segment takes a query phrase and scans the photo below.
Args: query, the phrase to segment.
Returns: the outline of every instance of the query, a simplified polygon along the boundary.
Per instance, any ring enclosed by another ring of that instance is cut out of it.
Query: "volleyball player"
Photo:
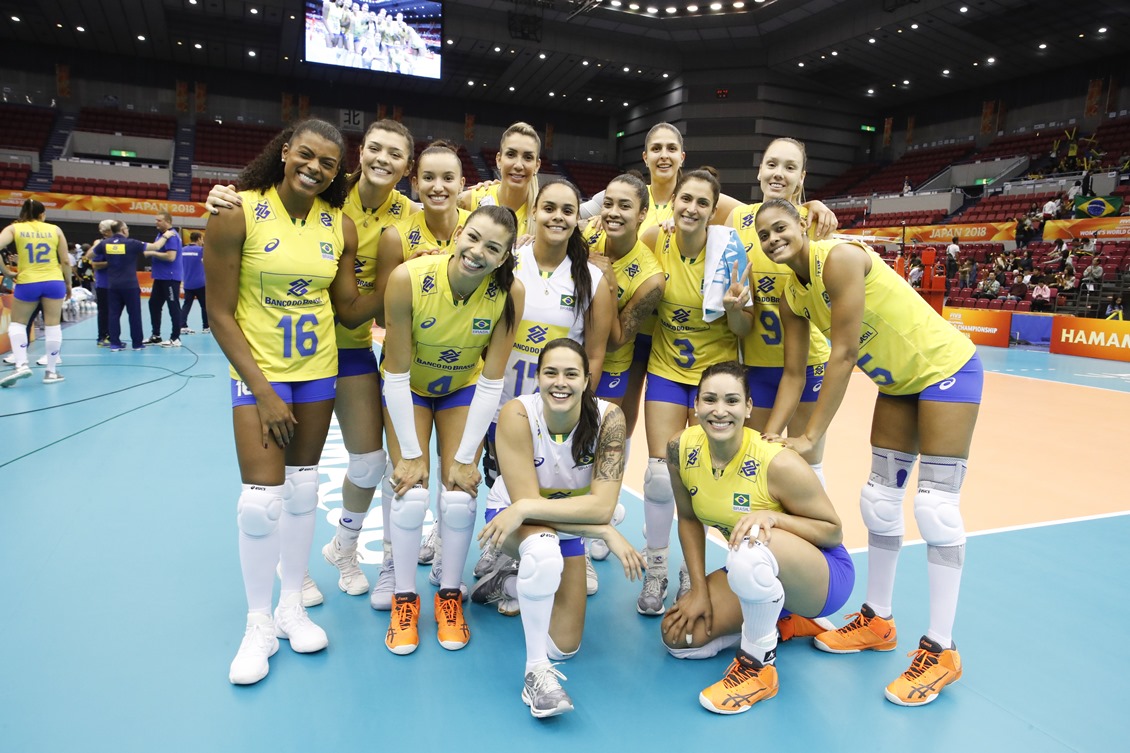
[[[231,364],[234,435],[243,487],[237,507],[240,559],[249,610],[244,638],[228,674],[234,684],[255,684],[268,673],[268,659],[278,648],[277,638],[288,638],[292,649],[301,653],[320,651],[329,643],[326,635],[306,614],[301,591],[314,532],[319,476],[317,467],[332,413],[338,365],[333,330],[335,317],[351,328],[373,317],[371,297],[359,296],[354,271],[357,236],[353,222],[341,212],[347,193],[343,162],[345,143],[337,128],[313,118],[283,130],[240,175],[242,208],[221,211],[208,222],[209,252],[205,258],[210,322],[214,335]],[[282,583],[279,604],[271,616],[272,583],[276,564],[280,565]]]
[[[526,296],[520,324],[506,365],[503,404],[520,395],[533,393],[536,389],[537,358],[546,343],[559,337],[569,337],[583,344],[591,367],[599,374],[605,357],[611,321],[615,315],[615,302],[603,281],[600,269],[589,262],[588,248],[578,227],[580,195],[576,187],[566,181],[557,181],[541,187],[534,204],[535,231],[533,241],[516,249],[516,276],[525,286]],[[496,550],[485,548],[475,566],[474,576],[481,577],[495,566]],[[492,483],[497,466],[492,431],[488,438],[488,484]]]
[[[518,600],[525,637],[526,659],[522,697],[534,717],[542,718],[573,710],[572,701],[558,682],[566,678],[550,662],[570,659],[580,648],[586,612],[586,576],[581,535],[605,539],[631,579],[641,576],[642,557],[609,523],[620,494],[625,458],[625,424],[619,408],[594,396],[585,348],[571,338],[560,338],[548,342],[538,357],[536,379],[540,394],[523,394],[503,406],[495,434],[502,474],[487,496],[487,523],[478,537],[487,547],[504,551],[518,561],[495,571],[475,585],[471,598],[483,603],[505,598]]]
[[[394,555],[403,563],[416,559],[428,506],[429,462],[427,451],[434,422],[440,459],[440,515],[446,563],[434,601],[438,641],[448,651],[463,648],[471,638],[461,606],[460,580],[472,539],[477,490],[481,477],[475,465],[485,432],[497,412],[503,385],[503,374],[523,305],[523,284],[514,280],[512,247],[516,232],[513,212],[504,207],[482,207],[474,212],[456,235],[453,254],[420,256],[397,267],[390,276],[385,295],[384,397],[390,454],[393,462],[391,516],[391,536]],[[396,569],[391,621],[384,644],[395,654],[410,654],[419,646],[418,619],[420,604],[413,567]]]
[[[861,492],[860,509],[869,533],[867,599],[848,626],[816,636],[816,647],[835,653],[894,650],[897,640],[891,605],[896,567],[903,534],[902,502],[908,477],[919,453],[922,459],[914,502],[915,519],[926,542],[930,605],[929,628],[919,643],[909,669],[887,686],[886,698],[900,705],[920,705],[933,701],[945,686],[961,678],[962,664],[951,636],[964,560],[965,534],[959,504],[983,383],[983,369],[972,343],[940,317],[905,281],[868,248],[858,243],[809,240],[804,221],[790,201],[775,199],[762,204],[755,221],[760,244],[771,261],[787,265],[791,272],[780,309],[785,341],[784,373],[766,430],[769,437],[782,434],[803,390],[812,323],[831,339],[831,351],[820,396],[803,432],[783,440],[807,460],[825,433],[842,400],[853,368],[857,365],[879,386],[871,431],[872,461],[870,479]]]
[[[746,249],[749,262],[748,285],[745,299],[750,305],[733,307],[726,313],[730,327],[742,341],[742,360],[746,367],[753,407],[748,426],[758,431],[764,430],[775,399],[784,364],[783,334],[779,311],[782,292],[790,272],[787,266],[770,261],[761,247],[754,224],[754,218],[761,202],[737,207],[730,213],[727,224],[736,230]],[[808,216],[808,209],[803,206],[803,183],[806,173],[806,153],[802,143],[790,138],[777,138],[768,145],[761,161],[758,176],[764,200],[778,198],[792,202],[802,216]],[[788,425],[790,434],[803,433],[820,392],[829,351],[826,338],[817,330],[810,335],[810,351],[806,362],[805,385],[797,408]],[[822,465],[824,442],[822,438],[814,447],[811,456],[813,470],[824,484]],[[813,237],[815,225],[808,225],[809,236]]]
[[[390,275],[402,263],[415,256],[425,253],[447,253],[459,228],[463,226],[470,212],[458,208],[457,201],[464,184],[461,162],[454,148],[446,142],[436,141],[423,150],[418,157],[412,180],[413,188],[423,204],[423,211],[402,218],[387,227],[380,237],[375,285],[376,294],[383,300]],[[442,569],[441,526],[434,524],[425,542],[420,548],[417,556],[422,564],[432,564],[429,581],[438,586]],[[393,558],[390,554],[370,598],[374,609],[390,610],[394,585]],[[378,315],[378,324],[384,325],[383,316]],[[437,500],[436,509],[441,509]]]
[[[501,177],[500,182],[489,181],[478,185],[460,195],[460,207],[467,209],[474,209],[485,204],[494,204],[508,207],[515,212],[518,222],[519,238],[534,232],[534,214],[530,211],[539,193],[537,174],[541,164],[540,157],[541,141],[535,129],[527,123],[517,121],[504,131],[496,157],[496,165]]]
[[[663,618],[662,635],[669,652],[677,658],[699,659],[712,657],[727,646],[740,645],[723,678],[701,692],[698,700],[707,710],[722,714],[738,714],[778,693],[778,679],[775,664],[777,641],[822,632],[818,619],[839,609],[850,595],[854,582],[854,565],[842,542],[841,522],[817,477],[797,454],[763,438],[743,423],[753,411],[743,366],[734,360],[711,365],[702,374],[695,405],[697,424],[680,432],[667,443],[667,461],[678,510],[680,540],[692,587]],[[716,528],[729,542],[726,567],[706,575],[704,525]]]
[[[708,227],[721,193],[716,173],[710,168],[689,172],[678,182],[673,201],[675,228],[670,232],[655,226],[645,232],[642,239],[653,251],[666,276],[666,286],[658,307],[658,321],[648,365],[644,410],[649,459],[644,481],[644,501],[647,571],[636,608],[641,614],[658,615],[665,611],[668,545],[674,513],[675,500],[665,464],[667,439],[695,421],[694,396],[702,371],[711,364],[736,359],[738,344],[724,317],[707,323],[704,318],[705,263]],[[711,232],[732,233],[728,228],[714,228]]]
[[[380,380],[373,345],[371,319],[352,329],[337,323],[334,331],[338,355],[335,412],[349,460],[342,488],[343,505],[334,539],[323,548],[323,556],[339,570],[338,588],[349,595],[364,594],[369,584],[358,564],[357,543],[377,486],[382,486],[383,558],[377,584],[391,584],[393,560],[389,536],[389,504],[392,494],[386,478],[387,455],[383,445],[383,416],[380,406]],[[358,240],[355,269],[359,295],[376,293],[378,276],[378,243],[385,228],[416,213],[418,207],[394,187],[410,170],[414,143],[411,133],[399,122],[386,119],[371,123],[361,141],[358,169],[346,177],[348,192],[342,212],[353,221]],[[239,204],[239,197],[228,187],[215,186],[209,194],[209,208]],[[306,607],[320,604],[324,597],[308,573],[303,581],[303,600]],[[370,597],[373,607],[388,609],[390,588],[375,587]]]
[[[18,272],[15,276],[14,298],[8,332],[16,369],[0,379],[0,387],[8,388],[31,375],[27,354],[29,322],[37,307],[42,306],[47,360],[43,383],[48,384],[62,382],[64,378],[56,369],[62,342],[61,317],[63,302],[71,296],[71,268],[67,242],[63,233],[57,226],[45,222],[45,206],[37,200],[29,198],[23,201],[17,220],[0,231],[0,250],[14,243],[16,247]],[[6,276],[12,276],[6,265],[0,264],[0,268]]]

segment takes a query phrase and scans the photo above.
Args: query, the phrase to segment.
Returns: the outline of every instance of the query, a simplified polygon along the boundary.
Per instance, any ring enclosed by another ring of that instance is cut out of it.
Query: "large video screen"
[[[441,3],[427,0],[379,0],[372,2],[360,2],[352,0],[305,0],[305,58],[308,62],[436,79],[440,78],[443,24]]]

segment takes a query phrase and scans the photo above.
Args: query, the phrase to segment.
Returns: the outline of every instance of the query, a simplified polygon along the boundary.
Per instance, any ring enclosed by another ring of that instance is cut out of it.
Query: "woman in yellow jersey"
[[[680,543],[690,572],[691,587],[662,619],[662,639],[675,658],[706,659],[735,644],[740,646],[723,679],[699,693],[700,704],[719,714],[737,714],[777,693],[776,649],[778,641],[822,633],[829,623],[819,618],[840,609],[852,592],[855,566],[843,545],[840,521],[819,480],[798,455],[777,443],[769,443],[743,424],[753,410],[743,366],[734,360],[713,365],[703,372],[694,406],[698,423],[677,434],[667,445],[667,462],[678,510]],[[704,526],[716,528],[729,542],[726,567],[706,574]]]
[[[478,603],[498,602],[502,612],[507,602],[519,606],[526,640],[523,699],[535,717],[542,718],[573,710],[572,701],[558,682],[565,677],[549,662],[571,659],[580,648],[586,613],[586,574],[582,536],[598,537],[613,549],[631,580],[641,575],[642,557],[609,523],[620,494],[625,456],[625,425],[619,408],[593,395],[587,357],[580,343],[566,337],[550,341],[539,354],[537,377],[539,394],[520,395],[502,408],[496,435],[503,472],[487,496],[487,523],[478,538],[487,547],[503,551],[504,566],[495,569],[475,585],[471,598]]]
[[[463,648],[470,636],[461,605],[460,582],[473,534],[475,499],[481,477],[475,466],[484,435],[499,406],[505,368],[524,298],[523,284],[515,280],[512,247],[517,229],[512,210],[488,205],[475,211],[456,233],[453,251],[450,255],[424,255],[400,265],[391,273],[385,297],[384,398],[390,453],[395,470],[392,476],[391,534],[394,556],[402,562],[413,562],[420,548],[422,527],[429,505],[428,448],[434,422],[441,468],[439,516],[446,561],[434,601],[438,641],[448,651]],[[402,655],[413,652],[419,644],[418,623],[420,600],[416,589],[414,567],[396,569],[392,613],[385,643],[391,652]]]
[[[665,463],[667,439],[694,421],[694,396],[701,373],[708,365],[737,358],[738,343],[723,317],[709,322],[704,319],[704,290],[707,280],[705,267],[708,225],[720,195],[720,186],[714,169],[707,168],[685,173],[676,190],[674,200],[675,229],[669,232],[653,226],[644,233],[641,240],[653,250],[667,280],[658,309],[658,319],[649,360],[644,410],[649,459],[644,481],[647,571],[636,608],[641,614],[656,615],[664,613],[667,584],[667,554],[675,502]],[[710,231],[733,233],[727,229],[715,228]]]
[[[534,233],[534,216],[530,210],[539,192],[537,173],[540,168],[541,141],[535,129],[527,123],[517,121],[504,131],[496,158],[496,166],[500,174],[500,181],[486,181],[461,194],[459,201],[461,208],[472,210],[485,204],[506,206],[516,213],[520,237]]]
[[[319,476],[317,467],[333,409],[338,364],[333,325],[335,317],[347,326],[357,326],[373,316],[375,296],[359,296],[354,271],[357,230],[341,209],[347,196],[343,166],[344,140],[336,128],[320,120],[306,120],[281,132],[240,175],[242,208],[221,211],[210,219],[205,269],[210,296],[207,303],[212,332],[230,362],[234,433],[243,486],[237,508],[241,567],[249,610],[245,634],[228,676],[235,685],[256,683],[268,673],[268,659],[278,648],[277,637],[289,638],[292,649],[301,653],[319,651],[328,644],[325,632],[307,617],[301,591],[314,532]],[[282,589],[273,620],[270,609],[275,565],[281,566]]]
[[[457,198],[463,187],[462,166],[455,149],[446,142],[436,140],[419,154],[412,182],[413,188],[423,204],[423,211],[402,219],[389,226],[380,237],[376,279],[376,291],[383,301],[389,277],[396,268],[410,258],[427,253],[444,253],[470,213],[457,207]],[[429,577],[433,585],[439,585],[442,562],[441,525],[432,525],[429,536],[416,555],[420,563],[434,565]],[[389,610],[395,581],[393,559],[390,554],[371,597],[371,605],[376,609]],[[379,325],[384,326],[383,312],[377,318]]]
[[[747,426],[763,432],[774,402],[784,365],[783,332],[778,311],[785,282],[790,273],[786,266],[769,261],[760,245],[754,225],[754,217],[761,203],[738,206],[731,212],[727,224],[737,231],[746,249],[750,266],[746,286],[736,285],[726,300],[728,321],[732,331],[742,340],[742,361],[748,368],[749,390],[754,406]],[[802,216],[808,216],[808,210],[803,205],[803,183],[806,172],[806,152],[801,142],[788,138],[777,138],[767,147],[759,168],[758,179],[765,200],[780,198],[793,202]],[[795,413],[789,424],[790,434],[803,433],[820,392],[829,351],[826,339],[817,331],[812,333],[805,377],[805,386]],[[822,438],[814,447],[810,457],[813,469],[823,484],[822,460],[824,443]],[[813,237],[815,226],[809,225],[809,236]]]
[[[383,418],[380,406],[380,379],[373,347],[371,319],[352,329],[336,323],[335,336],[338,352],[338,375],[334,408],[349,461],[342,487],[342,509],[335,537],[323,549],[324,558],[339,569],[339,589],[353,596],[367,592],[368,581],[358,564],[358,539],[377,486],[382,486],[382,499],[392,498],[386,478],[387,455],[383,448]],[[384,228],[417,212],[418,207],[395,188],[411,167],[414,143],[411,133],[399,122],[386,119],[372,123],[361,141],[358,169],[346,177],[348,192],[342,212],[353,221],[358,240],[355,270],[359,295],[374,294],[378,272],[378,241]],[[382,504],[383,556],[379,582],[391,583],[392,556],[388,536],[388,504]],[[210,209],[242,205],[233,187],[214,186],[207,200]],[[323,595],[307,573],[303,585],[303,603],[308,607],[322,603]],[[373,608],[389,609],[388,588],[381,599],[375,587],[370,598]]]
[[[47,367],[43,382],[49,384],[64,381],[56,368],[62,341],[61,316],[63,302],[71,295],[71,268],[64,234],[57,226],[45,222],[45,207],[41,202],[29,198],[23,202],[17,220],[0,231],[0,250],[15,242],[18,261],[14,299],[8,333],[15,360],[15,371],[0,378],[0,387],[8,387],[31,375],[27,354],[27,324],[38,306],[42,305],[44,317]],[[0,264],[0,268],[6,276],[12,276],[5,265]]]
[[[887,687],[886,698],[903,706],[932,702],[943,687],[961,677],[961,661],[951,639],[964,557],[965,534],[959,507],[960,493],[982,392],[983,370],[973,344],[940,316],[901,277],[866,246],[854,242],[809,240],[803,220],[791,202],[775,199],[762,204],[755,221],[760,243],[770,260],[790,268],[780,309],[785,341],[785,366],[774,408],[766,427],[767,436],[780,436],[796,407],[803,388],[812,322],[832,343],[822,390],[804,431],[783,441],[806,457],[825,434],[842,400],[853,368],[857,366],[879,386],[871,432],[872,466],[869,480],[861,492],[860,509],[869,533],[867,599],[846,627],[817,636],[816,647],[835,653],[894,650],[897,642],[891,608],[896,566],[903,535],[902,499],[917,456],[922,456],[914,505],[915,520],[927,547],[930,611],[929,629],[920,642],[909,669]]]
[[[523,284],[527,293],[517,333],[507,360],[502,404],[520,395],[533,393],[536,389],[537,358],[546,343],[559,337],[570,337],[583,345],[593,369],[599,373],[604,360],[611,322],[615,315],[615,302],[602,280],[601,270],[589,262],[589,251],[578,226],[579,190],[568,181],[556,181],[541,187],[534,205],[535,231],[532,241],[516,249],[516,276]],[[496,474],[497,456],[493,447],[493,425],[488,435],[488,455],[484,462],[490,484]],[[493,567],[495,551],[487,547],[474,568],[475,577],[481,577]],[[598,586],[593,569],[591,575],[590,591]]]

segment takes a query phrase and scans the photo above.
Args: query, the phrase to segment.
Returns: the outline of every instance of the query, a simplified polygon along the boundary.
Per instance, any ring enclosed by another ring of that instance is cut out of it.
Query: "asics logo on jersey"
[[[417,245],[421,242],[422,236],[419,228],[413,228],[408,234],[408,239],[411,246],[413,247]]]
[[[760,464],[756,459],[748,458],[742,464],[740,472],[740,475],[747,478],[752,478],[756,476],[760,468]]]
[[[628,266],[625,271],[629,279],[633,278],[639,273],[640,269],[638,263],[634,262]]]
[[[473,335],[486,335],[490,334],[492,321],[489,319],[473,319],[471,329]]]
[[[333,224],[333,220],[331,215],[326,212],[321,212],[319,218],[320,222],[323,226],[328,228],[332,228]]]
[[[287,294],[291,296],[299,297],[304,296],[309,292],[309,286],[312,281],[299,278],[291,282]]]
[[[774,289],[776,281],[774,277],[767,275],[760,278],[757,285],[758,290],[763,294],[768,294]]]
[[[265,201],[260,201],[254,208],[253,213],[256,221],[264,221],[272,218],[272,215],[269,204]]]
[[[433,317],[431,317],[421,322],[420,327],[422,329],[426,329],[430,328],[436,324],[436,319]]]
[[[544,326],[536,325],[529,329],[526,339],[530,342],[537,344],[539,344],[545,341],[548,330]]]
[[[830,297],[827,291],[822,291],[821,295],[824,302],[826,306],[830,308],[831,304],[830,301]]]
[[[270,241],[264,246],[264,253],[270,253],[274,251],[279,245],[280,241],[278,238],[275,238]]]
[[[332,260],[335,258],[333,244],[326,242],[320,242],[320,250],[323,259]]]
[[[689,468],[697,466],[699,459],[699,448],[693,448],[688,451],[687,462],[687,467]]]
[[[690,318],[690,311],[680,308],[674,311],[672,315],[673,321],[680,324],[685,324]]]
[[[953,387],[956,382],[956,378],[952,377],[944,381],[939,384],[938,387],[940,390],[945,391]]]
[[[535,467],[539,467],[544,463],[545,459],[544,457],[535,457],[534,462]]]
[[[434,274],[429,273],[424,276],[421,285],[421,289],[424,294],[430,294],[435,292],[436,287]]]
[[[439,354],[439,360],[448,364],[456,362],[460,356],[460,350],[452,348],[444,351]]]
[[[611,380],[607,385],[608,389],[613,389],[617,387],[620,382],[620,378],[618,377]]]
[[[698,490],[698,486],[693,486],[689,489],[688,490],[689,494],[693,497],[693,496],[697,495]]]
[[[734,493],[733,498],[732,509],[737,512],[749,512],[750,508],[750,495],[745,493]]]

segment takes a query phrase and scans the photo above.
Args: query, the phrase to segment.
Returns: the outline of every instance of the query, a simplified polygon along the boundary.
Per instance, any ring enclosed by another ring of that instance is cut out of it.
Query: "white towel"
[[[732,284],[733,265],[737,262],[739,276],[743,275],[748,265],[748,259],[744,245],[734,229],[724,226],[710,225],[708,229],[708,236],[705,253],[704,287],[703,296],[703,320],[711,323],[724,315],[723,297]]]

